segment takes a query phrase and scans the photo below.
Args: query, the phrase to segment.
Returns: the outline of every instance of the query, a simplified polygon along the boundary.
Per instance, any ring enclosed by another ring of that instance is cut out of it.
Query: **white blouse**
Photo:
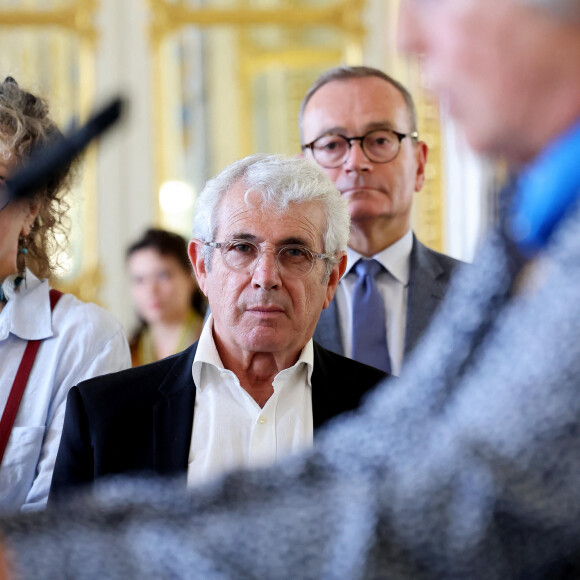
[[[26,279],[14,297],[10,298],[0,314],[0,412],[3,412],[28,340],[42,339],[27,383],[0,469],[0,511],[7,511],[41,509],[45,506],[62,429],[68,390],[82,380],[131,367],[131,361],[126,338],[121,325],[107,312],[94,304],[82,302],[70,294],[62,295],[51,316],[48,281],[37,279],[29,270]]]

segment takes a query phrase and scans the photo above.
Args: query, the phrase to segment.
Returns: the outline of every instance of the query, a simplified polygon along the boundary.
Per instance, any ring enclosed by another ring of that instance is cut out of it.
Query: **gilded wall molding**
[[[346,0],[322,7],[308,6],[301,6],[299,10],[294,7],[256,8],[247,5],[225,9],[204,7],[194,8],[182,1],[173,3],[166,0],[149,0],[153,15],[151,30],[153,41],[157,41],[187,25],[206,26],[227,25],[241,27],[267,25],[279,25],[285,27],[297,27],[302,28],[306,26],[335,27],[363,39],[364,29],[360,16],[365,0]]]
[[[444,167],[439,108],[436,101],[419,90],[415,92],[415,100],[417,108],[418,122],[420,130],[420,139],[426,143],[429,149],[428,156],[428,161],[425,172],[425,183],[422,190],[415,194],[413,210],[413,227],[423,243],[438,251],[444,251],[444,200],[442,192]]]
[[[183,1],[149,0],[151,11],[150,34],[153,56],[153,113],[155,137],[155,168],[157,191],[164,181],[172,179],[164,153],[173,148],[165,134],[169,123],[166,105],[174,98],[168,93],[171,89],[166,86],[168,54],[165,41],[190,26],[202,30],[230,28],[238,33],[235,47],[237,63],[237,91],[240,113],[236,134],[240,135],[238,157],[253,153],[256,147],[252,116],[256,100],[255,81],[262,75],[282,70],[294,71],[299,78],[301,70],[330,67],[340,63],[361,64],[365,34],[362,15],[367,0],[342,0],[321,6],[314,6],[295,0],[274,0],[264,7],[257,7],[247,0],[227,8],[206,6],[194,7]],[[303,45],[293,40],[306,29],[334,30],[342,39],[341,46]],[[259,30],[265,30],[275,26],[281,40],[279,47],[265,49],[258,45],[252,37]],[[293,102],[297,86],[307,86],[314,79],[292,78],[289,87]],[[290,142],[295,151],[300,151],[297,137],[292,136]],[[157,221],[163,222],[158,198],[156,199]],[[296,127],[296,119],[292,118],[292,127]],[[288,126],[288,115],[282,121]]]
[[[93,16],[98,4],[97,0],[75,0],[69,4],[50,9],[36,10],[28,8],[16,8],[12,9],[0,8],[0,27],[44,27],[55,26],[67,29],[93,42],[97,39],[97,32],[93,22]]]

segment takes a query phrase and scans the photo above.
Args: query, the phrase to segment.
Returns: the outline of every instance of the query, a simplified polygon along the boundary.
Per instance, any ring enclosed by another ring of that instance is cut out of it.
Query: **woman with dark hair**
[[[42,508],[46,502],[61,434],[68,390],[82,380],[129,367],[129,355],[127,343],[121,325],[102,309],[51,289],[48,280],[53,272],[56,250],[67,241],[66,214],[69,207],[65,197],[70,185],[71,172],[69,166],[26,199],[0,204],[0,413],[0,511]],[[19,87],[15,80],[8,76],[0,85],[0,188],[12,172],[27,161],[33,149],[60,135],[60,131],[50,118],[46,102]]]
[[[187,241],[179,235],[162,229],[148,229],[143,236],[128,248],[126,256],[133,300],[141,323],[130,341],[133,366],[150,363],[183,350],[198,339],[202,329],[206,305],[205,297],[197,286],[187,252]]]

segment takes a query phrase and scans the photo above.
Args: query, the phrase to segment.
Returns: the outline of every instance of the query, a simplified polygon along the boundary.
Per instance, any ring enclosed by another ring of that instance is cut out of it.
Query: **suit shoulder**
[[[316,342],[314,342],[315,356],[315,365],[323,365],[327,372],[336,376],[338,380],[347,381],[356,378],[357,383],[369,383],[371,386],[390,375],[381,370],[330,351],[326,349]]]
[[[440,282],[449,281],[455,268],[461,266],[466,265],[466,263],[431,249],[426,246],[415,238],[411,258],[412,279],[420,274],[433,276]]]
[[[77,388],[83,398],[96,396],[103,397],[111,396],[118,397],[137,391],[143,396],[150,392],[156,392],[159,386],[174,365],[185,353],[180,353],[156,362],[103,375],[89,379],[80,383]]]
[[[416,243],[420,246],[421,250],[427,254],[433,259],[447,269],[451,270],[458,265],[467,263],[450,256],[429,248],[417,240]]]

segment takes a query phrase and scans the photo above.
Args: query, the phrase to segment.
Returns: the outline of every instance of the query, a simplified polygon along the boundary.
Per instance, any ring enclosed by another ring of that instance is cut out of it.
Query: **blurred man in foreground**
[[[4,522],[3,530],[14,568],[25,577],[48,575],[132,577],[403,578],[537,579],[578,578],[580,557],[580,344],[580,163],[580,3],[576,0],[543,3],[520,0],[402,0],[401,43],[408,50],[421,53],[431,82],[464,127],[470,143],[482,153],[506,157],[520,175],[504,199],[507,208],[500,226],[489,235],[476,260],[476,267],[460,272],[425,338],[408,362],[406,373],[393,390],[381,384],[358,413],[334,423],[311,452],[268,470],[234,474],[190,496],[151,483],[113,485],[50,516]]]

